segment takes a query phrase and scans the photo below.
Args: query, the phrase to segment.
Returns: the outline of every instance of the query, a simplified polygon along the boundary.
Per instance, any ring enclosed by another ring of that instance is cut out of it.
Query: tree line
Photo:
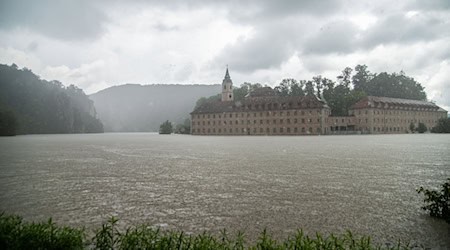
[[[408,76],[402,71],[398,73],[389,73],[385,72],[377,73],[371,73],[366,65],[358,65],[353,69],[347,66],[334,80],[318,75],[309,80],[298,80],[291,78],[284,79],[273,89],[278,96],[294,96],[315,95],[319,98],[325,99],[331,110],[332,115],[337,116],[347,115],[349,107],[363,97],[369,95],[418,100],[426,100],[427,97],[423,86],[413,78]],[[264,87],[262,84],[245,82],[240,87],[234,88],[234,97],[235,101],[240,101],[249,93],[256,89]],[[205,98],[200,98],[197,102],[197,106],[209,101],[220,99],[220,94]]]
[[[82,90],[73,85],[64,88],[61,82],[42,80],[30,70],[26,68],[20,69],[14,63],[10,66],[0,64],[0,135],[31,134],[62,133],[94,133],[103,132],[103,125],[96,117],[96,113],[93,102],[88,98]]]

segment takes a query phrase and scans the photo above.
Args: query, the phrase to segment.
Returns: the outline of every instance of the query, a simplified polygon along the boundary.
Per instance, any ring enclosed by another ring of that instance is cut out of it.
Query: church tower
[[[228,67],[227,65],[227,67],[225,77],[222,83],[222,101],[233,101],[234,97],[233,96],[233,88],[232,86],[233,84],[229,74]]]

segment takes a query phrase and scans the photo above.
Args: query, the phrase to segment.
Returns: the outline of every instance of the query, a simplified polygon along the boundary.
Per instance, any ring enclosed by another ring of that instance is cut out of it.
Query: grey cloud
[[[213,59],[217,67],[228,64],[235,70],[242,72],[249,72],[260,69],[267,69],[280,66],[280,64],[287,60],[295,51],[292,42],[296,38],[289,34],[285,27],[279,27],[275,25],[273,26],[267,26],[262,29],[258,30],[254,37],[247,40],[239,40],[234,44],[225,47],[217,57]]]
[[[425,0],[427,1],[421,0],[413,0],[408,6],[409,8],[414,9],[418,9],[437,10],[446,10],[450,9],[450,1],[446,0]]]
[[[355,26],[351,22],[347,21],[334,21],[336,22],[331,22],[321,27],[318,32],[305,41],[303,48],[303,54],[317,54],[340,53],[346,53],[350,52],[355,49],[355,37],[357,30]]]
[[[103,24],[107,19],[106,15],[93,2],[85,0],[77,1],[55,1],[47,0],[37,1],[15,0],[2,0],[0,3],[0,29],[12,29],[17,27],[24,28],[28,28],[48,36],[62,40],[76,40],[94,38],[103,32]]]
[[[361,41],[360,40],[361,47],[370,48],[381,44],[400,43],[405,44],[420,41],[426,41],[449,35],[448,27],[448,22],[432,17],[425,13],[409,18],[402,14],[399,14],[387,16],[365,32]]]
[[[28,51],[32,52],[37,50],[39,46],[38,42],[34,41],[30,43],[29,43],[27,47],[27,51]]]
[[[153,25],[153,29],[154,28],[159,31],[164,32],[175,31],[179,30],[179,27],[177,26],[172,26],[159,22],[157,24]]]

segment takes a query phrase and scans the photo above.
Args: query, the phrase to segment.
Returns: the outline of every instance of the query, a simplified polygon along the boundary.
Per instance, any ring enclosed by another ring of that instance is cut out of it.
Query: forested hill
[[[89,96],[94,101],[99,119],[104,123],[105,131],[120,132],[145,132],[158,131],[160,124],[167,120],[176,123],[181,123],[187,118],[189,118],[189,114],[193,109],[197,100],[201,97],[220,93],[220,85],[150,85],[127,84],[118,86],[111,87]]]
[[[43,80],[28,69],[18,69],[15,64],[9,66],[0,64],[0,135],[26,134],[59,133],[80,133],[103,132],[103,126],[101,122],[95,118],[96,112],[93,103],[82,90],[72,85],[65,87],[58,81],[49,81]]]

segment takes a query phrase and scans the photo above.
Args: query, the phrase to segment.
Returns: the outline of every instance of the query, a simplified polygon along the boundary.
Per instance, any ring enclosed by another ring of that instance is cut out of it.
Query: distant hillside
[[[0,135],[64,133],[93,133],[103,132],[103,127],[100,121],[95,118],[96,112],[93,103],[85,94],[82,90],[73,85],[66,87],[61,83],[57,81],[48,81],[41,79],[30,70],[25,68],[20,69],[14,64],[10,66],[0,64]]]
[[[206,97],[220,93],[220,85],[149,85],[127,84],[125,85],[111,87],[90,95],[90,99],[94,101],[96,110],[99,118],[104,125],[105,131],[116,132],[143,132],[158,131],[160,124],[167,120],[177,123],[182,123],[193,109],[197,100],[201,97]]]

